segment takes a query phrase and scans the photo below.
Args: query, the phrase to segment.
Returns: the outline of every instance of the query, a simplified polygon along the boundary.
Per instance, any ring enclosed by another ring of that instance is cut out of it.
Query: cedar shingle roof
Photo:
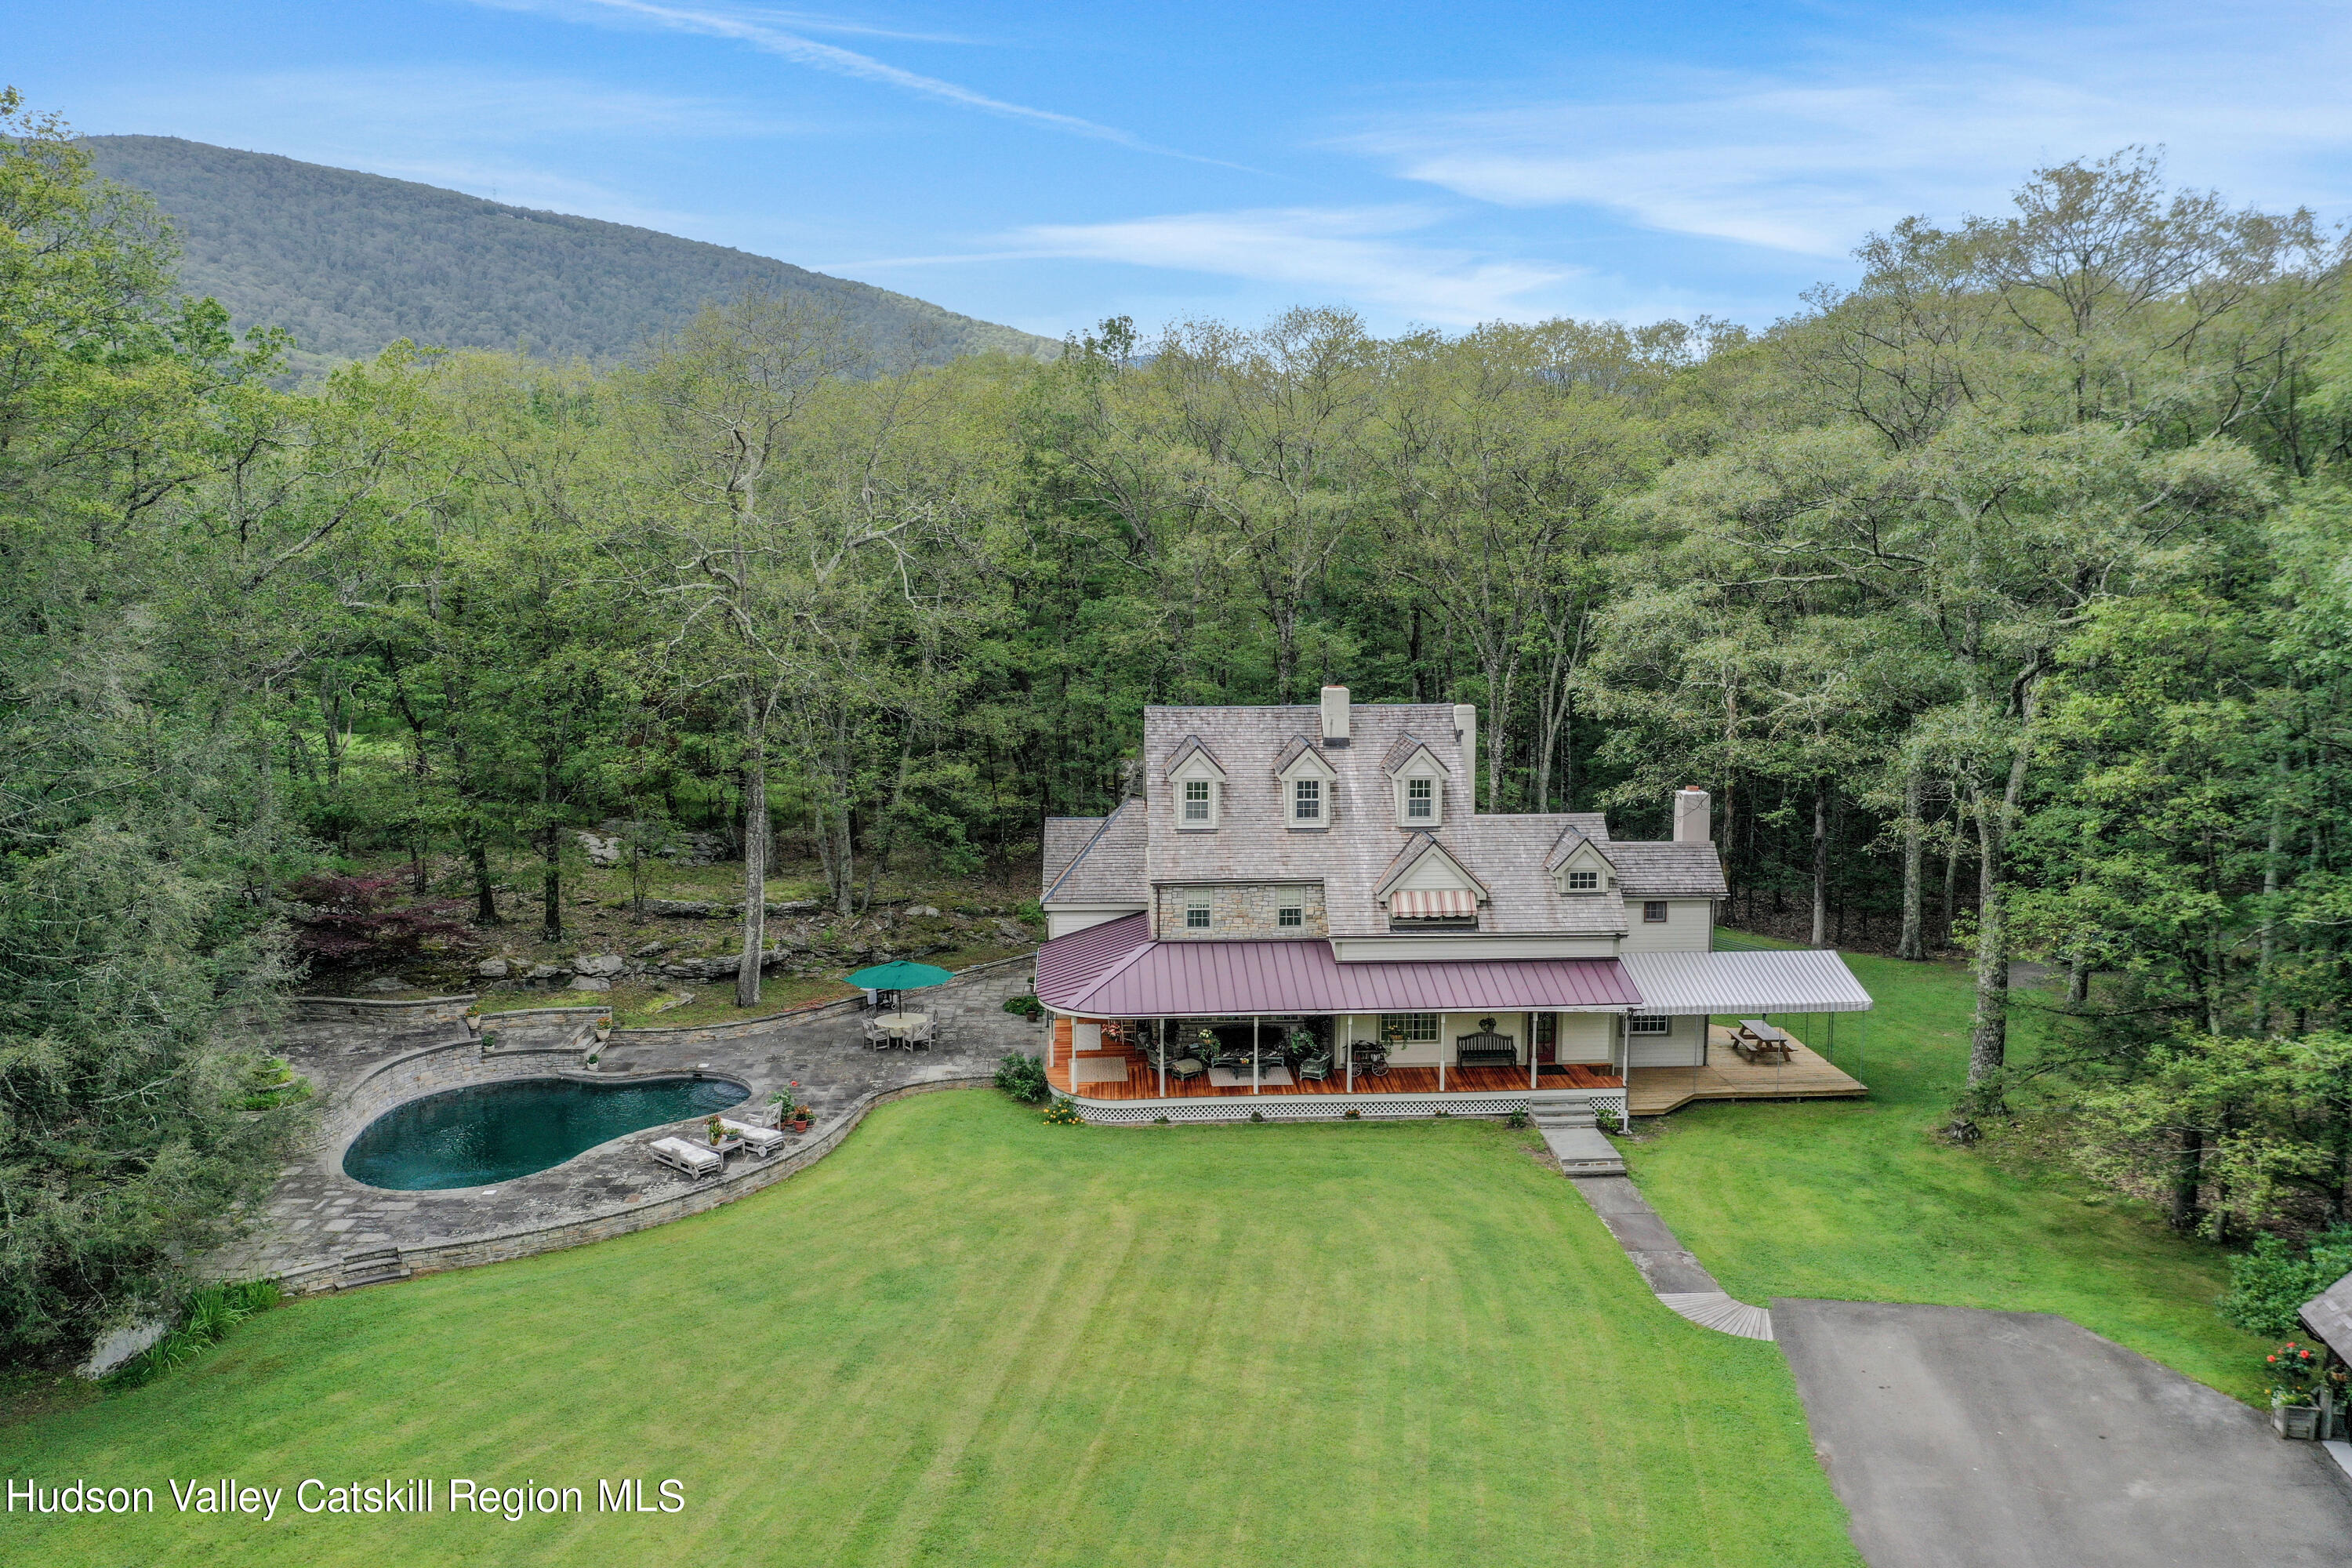
[[[1154,884],[1321,882],[1332,937],[1386,935],[1390,925],[1378,891],[1423,836],[1432,839],[1489,893],[1480,929],[1506,934],[1611,935],[1626,931],[1625,900],[1726,896],[1721,863],[1713,845],[1612,840],[1604,816],[1593,812],[1472,816],[1465,763],[1449,704],[1355,704],[1350,710],[1351,745],[1319,746],[1319,709],[1310,706],[1148,708],[1145,711],[1145,800],[1126,802],[1055,872],[1050,847],[1047,901],[1076,905],[1148,905]],[[1441,784],[1442,826],[1434,830],[1398,826],[1391,772],[1423,745],[1447,773]],[[1196,750],[1206,754],[1225,775],[1218,829],[1179,829],[1170,771]],[[1333,771],[1324,829],[1289,827],[1276,771],[1308,749]],[[1586,841],[1615,866],[1621,898],[1562,896],[1552,880],[1559,858]],[[1088,819],[1055,819],[1046,828],[1049,847],[1058,832],[1073,834]]]
[[[1049,889],[1103,825],[1104,817],[1049,817],[1045,819],[1042,839],[1042,886]]]
[[[1145,801],[1130,798],[1119,805],[1045,891],[1044,901],[1086,906],[1149,905],[1149,882],[1143,872],[1147,812]]]

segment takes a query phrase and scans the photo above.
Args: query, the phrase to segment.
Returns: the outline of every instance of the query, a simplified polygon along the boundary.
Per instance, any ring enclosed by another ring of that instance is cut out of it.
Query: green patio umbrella
[[[901,991],[935,986],[948,983],[953,977],[950,971],[936,966],[908,961],[897,961],[857,971],[846,976],[846,983],[868,991]]]

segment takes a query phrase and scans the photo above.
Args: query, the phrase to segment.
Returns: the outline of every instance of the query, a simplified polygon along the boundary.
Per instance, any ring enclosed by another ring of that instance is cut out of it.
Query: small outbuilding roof
[[[2325,1292],[2299,1309],[2300,1320],[2340,1356],[2352,1362],[2352,1274],[2347,1274]]]
[[[1822,1013],[1870,1011],[1874,1003],[1836,952],[1812,950],[1761,952],[1678,952],[1622,954],[1619,960],[1649,1011],[1668,1015]]]

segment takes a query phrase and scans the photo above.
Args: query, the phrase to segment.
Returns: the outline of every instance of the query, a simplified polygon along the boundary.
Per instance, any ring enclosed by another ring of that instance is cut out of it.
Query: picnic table
[[[1731,1043],[1738,1053],[1750,1060],[1759,1062],[1772,1057],[1784,1063],[1789,1060],[1793,1040],[1787,1033],[1761,1020],[1741,1020],[1731,1031]]]

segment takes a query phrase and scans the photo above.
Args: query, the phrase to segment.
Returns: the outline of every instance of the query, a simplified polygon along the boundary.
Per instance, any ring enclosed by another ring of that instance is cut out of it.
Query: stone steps
[[[1737,1336],[1769,1342],[1775,1339],[1769,1310],[1743,1303],[1725,1292],[1660,1293],[1657,1300],[1671,1310],[1697,1325]]]
[[[1627,1171],[1621,1152],[1597,1128],[1595,1117],[1589,1105],[1568,1108],[1538,1110],[1531,1120],[1567,1176],[1622,1175]]]
[[[365,1286],[409,1279],[413,1273],[395,1247],[371,1250],[346,1252],[341,1259],[341,1274],[332,1288],[338,1291]]]

